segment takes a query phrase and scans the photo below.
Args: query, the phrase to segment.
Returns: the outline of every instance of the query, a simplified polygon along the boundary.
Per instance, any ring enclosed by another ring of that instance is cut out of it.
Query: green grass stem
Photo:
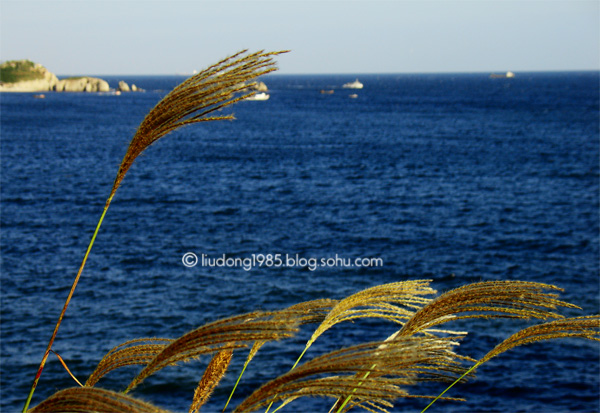
[[[306,351],[307,351],[308,347],[309,346],[306,346],[294,364],[290,370],[293,370],[297,365],[302,358]]]
[[[225,405],[222,411],[224,413],[229,404],[236,389],[241,379],[241,378],[245,371],[250,361],[251,360],[247,359],[239,376],[233,388]]]
[[[337,413],[341,413],[347,404],[350,400],[352,396],[353,395],[348,395],[345,400],[337,411]],[[369,371],[367,372],[366,372],[364,377],[362,378],[365,379],[369,377],[370,371]],[[376,364],[375,364],[370,368],[372,369],[376,367]],[[357,388],[353,389],[352,393],[355,393],[357,389],[355,389]],[[363,383],[361,382],[358,384],[360,385]]]
[[[96,227],[83,259],[64,305],[56,324],[52,335],[39,367],[26,402],[23,409],[23,413],[27,412],[40,377],[45,366],[48,357],[50,353],[59,328],[75,290],[88,257],[105,216],[113,196],[111,194],[106,203],[104,209]]]
[[[294,364],[289,371],[294,370],[294,369],[300,361],[305,353],[309,347],[310,346],[306,346]],[[268,413],[273,404],[273,402],[271,402],[267,408],[265,412],[266,413]],[[281,406],[273,412],[273,413],[280,409],[283,405]]]
[[[441,393],[435,398],[423,409],[421,413],[423,413],[439,399],[456,384],[474,370],[480,365],[482,364],[482,362],[478,362],[470,368],[458,378],[451,384]]]

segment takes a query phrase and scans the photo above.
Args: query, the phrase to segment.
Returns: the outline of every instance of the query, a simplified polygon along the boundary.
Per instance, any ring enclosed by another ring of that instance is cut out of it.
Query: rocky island
[[[5,62],[0,65],[0,91],[32,92],[41,91],[48,91],[53,90],[58,82],[58,78],[41,65],[27,60],[21,60],[19,61],[13,61]]]
[[[0,66],[0,92],[43,92],[47,91],[68,92],[109,92],[110,88],[108,82],[100,78],[85,76],[75,77],[71,77],[59,80],[56,76],[40,64],[27,60],[15,60],[2,63]]]
[[[60,92],[107,92],[110,90],[108,82],[102,79],[91,77],[84,77],[73,77],[59,80],[53,90]]]

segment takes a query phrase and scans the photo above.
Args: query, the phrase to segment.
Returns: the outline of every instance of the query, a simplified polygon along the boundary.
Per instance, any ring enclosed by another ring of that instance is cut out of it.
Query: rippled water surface
[[[239,103],[234,109],[237,121],[190,126],[158,142],[136,161],[119,190],[105,220],[54,347],[77,377],[85,379],[108,349],[136,337],[176,337],[204,323],[245,311],[277,309],[315,298],[340,298],[376,284],[428,278],[439,292],[480,280],[525,280],[554,284],[566,289],[561,297],[582,307],[582,311],[566,310],[565,315],[595,314],[599,307],[599,135],[598,72],[517,74],[514,79],[491,79],[486,75],[359,75],[365,89],[353,91],[340,88],[355,76],[271,76],[264,79],[270,89],[269,101]],[[131,136],[147,111],[183,78],[167,77],[132,77],[125,80],[147,90],[143,93],[115,95],[46,93],[46,99],[34,99],[32,94],[1,95],[1,411],[20,410]],[[436,411],[599,411],[599,345],[581,339],[519,347],[479,368],[477,378],[454,388],[450,394],[468,401],[439,403]],[[181,257],[189,251],[199,256],[250,258],[255,253],[307,258],[379,258],[383,266],[363,267],[279,268],[263,265],[252,268],[184,267]],[[186,411],[207,358],[175,368],[167,368],[142,384],[133,394],[173,411]],[[246,371],[233,405],[263,382],[290,369],[312,331],[307,325],[295,339],[266,345]],[[329,330],[307,354],[307,358],[341,346],[384,339],[398,327],[378,321],[360,321]],[[455,327],[471,331],[460,348],[465,354],[478,358],[527,323],[492,320],[464,322]],[[34,405],[57,390],[74,384],[54,357],[50,358],[34,397]],[[241,351],[205,411],[220,411],[240,370],[246,353]],[[111,372],[99,385],[120,390],[138,369]],[[309,399],[290,405],[293,410],[326,410],[332,403]],[[420,410],[427,404],[422,398],[396,402],[396,411]],[[445,387],[439,384],[413,389],[418,394],[437,394]],[[319,94],[320,89],[335,89],[332,95]],[[113,86],[122,78],[108,79]]]

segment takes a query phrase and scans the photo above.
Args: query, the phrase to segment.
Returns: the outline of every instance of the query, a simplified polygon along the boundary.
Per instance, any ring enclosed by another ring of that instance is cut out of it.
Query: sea
[[[234,113],[236,120],[201,123],[185,127],[152,144],[135,162],[122,183],[105,218],[53,347],[80,381],[84,381],[108,350],[128,340],[146,337],[176,338],[211,321],[256,310],[276,310],[317,298],[339,299],[373,286],[407,280],[429,280],[438,293],[479,281],[522,280],[556,285],[564,290],[559,297],[582,308],[559,310],[567,317],[599,313],[599,72],[517,72],[514,78],[491,78],[489,73],[308,75],[271,74],[261,79],[268,87],[269,100],[240,102],[221,114]],[[128,144],[147,112],[185,76],[104,76],[113,89],[121,79],[145,90],[137,93],[46,93],[42,100],[29,93],[1,94],[1,316],[0,411],[21,411],[54,326],[97,223]],[[478,368],[475,375],[446,394],[467,401],[437,401],[430,412],[596,412],[600,410],[600,344],[593,341],[574,338],[533,344],[512,349]],[[141,384],[131,395],[172,411],[186,413],[209,356],[161,370]],[[304,325],[295,337],[265,345],[247,368],[227,410],[232,409],[260,385],[290,370],[316,325]],[[446,324],[445,328],[469,332],[457,351],[477,359],[518,330],[537,323],[533,320],[475,319]],[[343,323],[325,332],[304,356],[303,362],[338,348],[387,338],[399,326],[376,318]],[[77,386],[52,353],[33,397],[32,407],[62,388]],[[236,350],[230,369],[202,411],[221,411],[242,368],[248,349]],[[132,366],[108,374],[97,386],[121,391],[142,367]],[[287,412],[328,411],[333,399],[301,398],[287,406]],[[422,398],[396,399],[392,412],[421,411],[429,401]],[[412,395],[438,395],[447,385],[429,382],[405,388]],[[341,86],[358,78],[363,89],[346,89]]]

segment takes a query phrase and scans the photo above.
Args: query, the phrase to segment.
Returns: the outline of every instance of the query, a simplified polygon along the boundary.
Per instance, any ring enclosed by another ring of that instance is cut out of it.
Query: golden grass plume
[[[591,316],[575,317],[554,320],[546,323],[534,325],[519,331],[506,339],[485,355],[477,364],[481,364],[500,354],[516,347],[542,341],[563,338],[583,338],[598,341],[600,341],[600,315],[595,315]]]
[[[511,281],[490,281],[471,284],[451,290],[441,295],[430,303],[419,310],[400,330],[398,334],[404,336],[422,332],[449,321],[470,318],[517,318],[521,319],[534,318],[542,319],[559,318],[564,316],[551,311],[559,307],[572,308],[580,307],[557,299],[558,294],[545,291],[563,291],[556,286],[540,283],[509,280]]]
[[[169,411],[120,393],[104,389],[89,387],[77,387],[66,389],[59,391],[29,411],[32,413],[57,413],[88,412],[117,413],[170,413]]]
[[[192,404],[189,409],[189,413],[196,413],[200,411],[200,409],[209,398],[216,387],[224,376],[231,362],[233,355],[233,349],[225,349],[215,354],[209,363],[195,391]]]
[[[416,384],[421,378],[453,380],[463,370],[454,362],[455,354],[452,350],[457,343],[448,339],[435,339],[420,337],[408,337],[391,342],[379,342],[363,344],[332,352],[308,361],[285,374],[263,385],[242,402],[234,411],[252,411],[276,402],[289,402],[303,396],[314,396],[338,398],[351,392],[356,399],[370,401],[374,403],[386,403],[399,397],[405,397],[409,393],[402,387]]]
[[[281,312],[255,312],[230,317],[207,324],[188,333],[175,340],[158,353],[130,383],[124,393],[126,393],[142,382],[146,378],[167,366],[199,357],[199,356],[229,349],[243,348],[256,341],[266,341],[277,340],[293,336],[298,330],[298,323],[291,313],[289,317],[284,317]]]
[[[176,87],[159,102],[146,116],[138,128],[132,140],[122,161],[109,197],[111,199],[136,158],[149,146],[167,134],[183,126],[199,122],[233,119],[233,115],[210,115],[246,98],[256,92],[247,92],[248,82],[260,76],[277,70],[273,57],[286,51],[247,53],[246,49],[222,60],[188,79]],[[240,95],[236,94],[246,91]]]
[[[93,386],[103,377],[110,372],[118,368],[133,365],[147,365],[158,354],[164,350],[166,346],[174,341],[173,339],[157,338],[141,338],[128,341],[113,348],[103,357],[93,372],[86,381],[85,386]]]
[[[330,311],[338,302],[337,300],[327,299],[319,299],[300,303],[292,306],[283,311],[280,316],[285,317],[292,315],[299,324],[299,325],[322,322]],[[250,350],[243,367],[225,405],[224,411],[229,404],[244,373],[248,365],[260,349],[267,341],[260,340],[255,342]],[[275,318],[279,317],[276,313]]]
[[[360,318],[380,318],[402,324],[412,317],[415,312],[432,300],[426,296],[435,294],[437,292],[429,286],[430,280],[416,280],[391,283],[380,285],[366,289],[341,300],[330,311],[308,341],[303,353],[314,343],[319,336],[336,324]]]
[[[459,381],[490,359],[518,346],[530,344],[541,341],[564,338],[583,338],[596,341],[600,341],[600,315],[587,316],[558,319],[545,323],[534,325],[519,331],[504,340],[466,371],[423,409],[422,413],[427,410]]]
[[[103,358],[83,389],[70,389],[59,392],[42,403],[33,411],[77,411],[90,402],[88,410],[111,411],[138,408],[137,401],[127,396],[91,387],[104,375],[117,368],[130,365],[143,365],[141,372],[131,381],[125,393],[162,368],[205,355],[213,355],[196,389],[189,410],[196,413],[207,400],[228,369],[236,349],[251,347],[244,368],[267,341],[291,338],[303,324],[320,323],[312,337],[317,337],[338,322],[376,317],[401,325],[398,331],[383,341],[361,344],[327,353],[294,367],[289,371],[259,387],[237,406],[236,412],[251,411],[277,403],[277,411],[300,398],[312,396],[335,399],[332,411],[343,412],[356,408],[374,412],[384,412],[393,407],[395,399],[407,397],[452,400],[463,400],[444,397],[445,392],[483,363],[510,349],[539,341],[562,338],[582,338],[600,341],[600,316],[565,318],[554,310],[561,308],[578,308],[571,304],[558,300],[557,287],[538,283],[514,281],[485,282],[465,286],[443,293],[435,299],[428,297],[434,293],[427,279],[387,284],[362,291],[342,300],[315,300],[301,303],[279,311],[249,313],[230,317],[207,324],[176,339],[143,339],[131,340],[114,348]],[[466,333],[432,328],[448,321],[476,317],[494,317],[554,319],[519,331],[500,343],[479,361],[458,353],[459,344]],[[413,386],[426,381],[455,382],[437,397],[414,393]],[[140,402],[139,411],[156,411],[153,406]],[[473,364],[468,370],[464,366],[465,360]],[[88,393],[85,389],[99,391]]]
[[[558,300],[558,295],[554,293],[546,293],[547,290],[562,291],[557,287],[545,284],[508,280],[476,283],[457,288],[444,293],[434,300],[430,301],[418,310],[403,326],[400,330],[390,336],[386,341],[391,341],[402,337],[413,336],[418,333],[433,337],[440,333],[447,334],[461,334],[454,331],[432,329],[434,327],[449,321],[467,318],[496,318],[500,317],[519,318],[538,318],[545,319],[562,317],[561,315],[547,310],[559,307],[579,308],[577,306]],[[353,394],[346,394],[336,402],[333,409],[338,412],[343,403],[347,404],[355,399]],[[463,360],[476,361],[468,357],[460,356]]]

